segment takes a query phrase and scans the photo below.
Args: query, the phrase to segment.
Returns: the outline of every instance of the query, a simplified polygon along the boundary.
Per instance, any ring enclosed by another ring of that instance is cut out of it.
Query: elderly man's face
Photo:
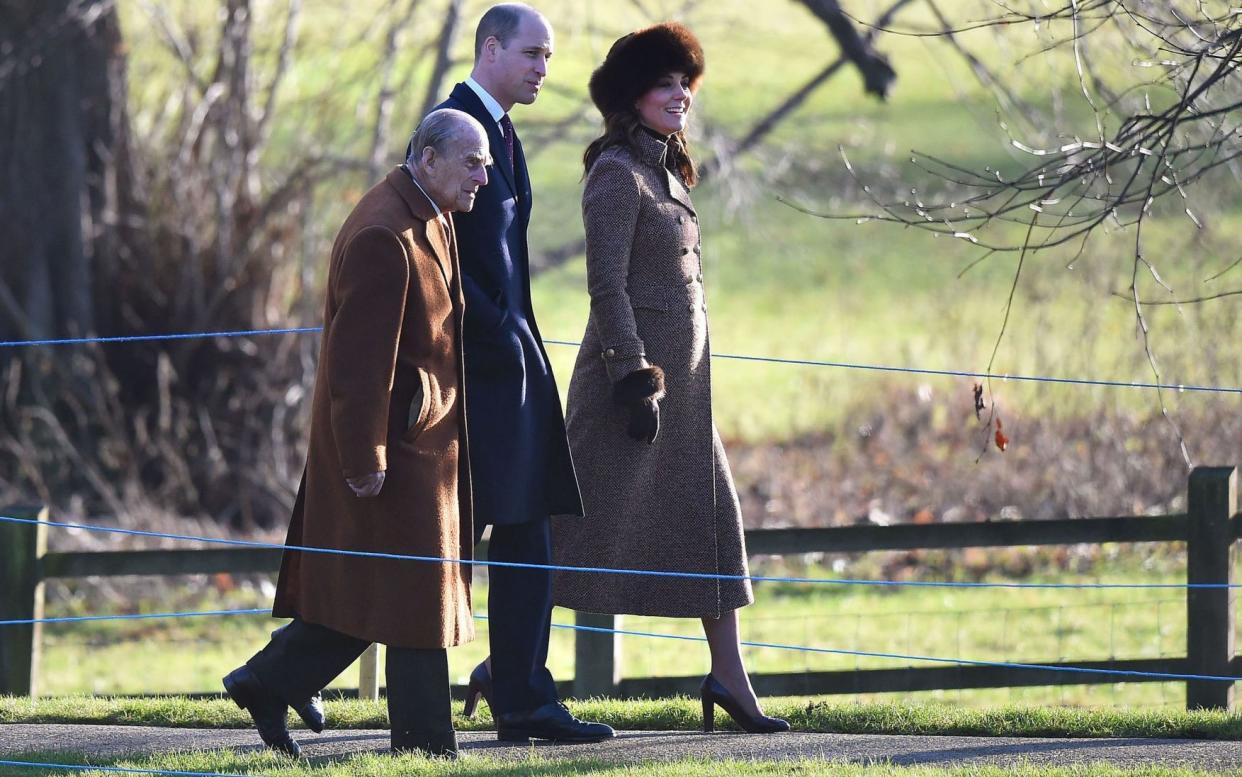
[[[428,193],[444,212],[467,212],[472,209],[479,188],[487,184],[486,166],[491,163],[487,138],[480,127],[463,123],[454,138],[447,143],[442,153],[437,153],[431,148],[424,149],[422,163],[427,175]]]

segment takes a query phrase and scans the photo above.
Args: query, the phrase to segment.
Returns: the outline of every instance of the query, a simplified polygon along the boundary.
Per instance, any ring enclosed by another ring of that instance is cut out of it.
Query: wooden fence
[[[1057,520],[759,530],[747,532],[748,551],[753,556],[897,550],[1080,544],[1173,542],[1186,543],[1187,583],[1233,584],[1234,544],[1242,534],[1242,515],[1238,515],[1238,488],[1236,467],[1200,467],[1189,475],[1187,513],[1161,516],[1080,518]],[[0,522],[0,621],[43,618],[43,582],[49,579],[97,576],[275,572],[279,565],[279,549],[169,550],[47,553],[46,527]],[[752,675],[755,689],[761,696],[839,694],[1115,683],[1117,676],[1073,672],[986,666],[937,666]],[[1242,675],[1242,657],[1235,655],[1235,597],[1233,588],[1187,588],[1187,644],[1185,657],[1062,662],[1059,666],[1147,672],[1227,676]],[[700,677],[625,678],[622,673],[620,638],[614,634],[576,631],[574,680],[561,685],[563,692],[577,696],[652,697],[694,693]],[[42,627],[36,626],[0,626],[0,694],[35,695]],[[1219,681],[1187,681],[1187,708],[1229,709],[1233,698],[1233,683]],[[375,698],[379,691],[374,648],[362,661],[359,695]],[[578,625],[617,629],[618,617],[578,613]],[[27,510],[24,517],[45,516],[45,510]],[[1160,681],[1155,678],[1127,677],[1126,682]]]

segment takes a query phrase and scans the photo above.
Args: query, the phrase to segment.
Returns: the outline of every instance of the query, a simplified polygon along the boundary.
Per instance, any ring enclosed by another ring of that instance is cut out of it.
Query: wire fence
[[[1242,588],[1242,583],[1047,583],[1039,582],[1031,583],[972,581],[919,581],[884,579],[826,578],[706,573],[666,570],[577,566],[452,558],[435,556],[352,550],[235,539],[209,537],[7,516],[0,516],[0,522],[199,543],[272,550],[293,551],[340,556],[435,563],[487,568],[494,567],[585,573],[723,581],[741,581],[798,584],[856,586],[954,588],[967,589],[1106,590],[1181,589],[1214,590]]]
[[[187,542],[435,563],[536,568],[585,573],[725,580],[747,579],[756,582],[815,585],[981,589],[1233,589],[1242,584],[1222,583],[1024,583],[956,581],[912,581],[748,575],[725,575],[677,571],[529,564],[333,549],[215,538],[2,516],[0,521]],[[1180,384],[1034,375],[1020,375],[753,355],[720,353],[712,358],[772,364],[989,380],[1219,394],[1242,394],[1242,387]],[[830,655],[898,661],[1098,675],[1146,680],[1240,682],[1242,677],[1197,673],[1151,672],[924,655],[912,651],[894,652],[747,640],[741,643],[747,647],[812,655]],[[288,328],[130,336],[0,341],[0,348],[56,347],[321,333],[321,327]],[[251,609],[78,616],[2,620],[0,626],[222,617],[267,614],[268,609]],[[216,773],[0,760],[0,766],[61,769],[131,774],[193,775],[197,777],[240,777]],[[667,641],[706,642],[705,637],[638,630],[555,623],[554,629]],[[1114,649],[1116,603],[1110,613],[1110,650]],[[580,348],[581,342],[549,339],[546,344]],[[961,626],[959,614],[958,639],[960,644]],[[486,622],[485,615],[473,616]]]
[[[982,372],[967,370],[939,369],[756,355],[713,353],[711,358],[772,364],[947,377],[960,377],[973,379],[1153,390],[1167,390],[1188,393],[1242,394],[1242,387],[1168,383]],[[300,327],[149,335],[0,341],[0,348],[54,347],[76,345],[139,343],[166,341],[247,337],[275,335],[321,333],[322,327]],[[554,339],[543,339],[546,344],[569,347],[581,347],[581,341]]]
[[[1120,677],[1189,681],[1242,682],[1242,676],[1216,675],[1136,671],[973,659],[850,649],[743,640],[741,645],[748,647],[816,654],[947,664],[962,666],[979,666],[1052,672],[1065,672]],[[84,616],[53,618],[19,619],[0,621],[0,626],[85,622],[173,619],[193,617],[230,616],[266,614],[268,609],[242,609],[242,610]],[[552,629],[689,642],[707,642],[707,637],[635,630],[554,623]],[[487,615],[475,614],[474,619],[488,621]]]

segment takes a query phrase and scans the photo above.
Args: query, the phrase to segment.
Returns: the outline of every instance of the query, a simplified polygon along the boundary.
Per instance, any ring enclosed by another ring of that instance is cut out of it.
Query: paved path
[[[615,740],[593,745],[515,745],[498,742],[492,732],[460,733],[464,752],[510,760],[526,758],[534,752],[544,759],[587,757],[619,763],[677,760],[686,757],[718,759],[791,759],[816,758],[863,763],[885,761],[906,765],[1013,764],[1017,762],[1049,765],[1106,762],[1125,767],[1163,765],[1208,769],[1235,768],[1242,764],[1242,742],[1141,739],[1056,739],[864,735],[795,733],[767,736],[721,733],[706,735],[694,732],[623,732]],[[0,759],[20,753],[61,749],[88,752],[102,756],[194,749],[258,749],[258,735],[248,730],[187,729],[88,725],[0,724]],[[352,753],[385,751],[389,747],[388,732],[375,730],[329,731],[317,736],[303,730],[293,732],[308,758],[322,758]]]

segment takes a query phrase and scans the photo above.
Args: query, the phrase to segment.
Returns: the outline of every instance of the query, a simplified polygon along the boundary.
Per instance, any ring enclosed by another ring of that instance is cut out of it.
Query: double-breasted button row
[[[613,348],[609,348],[604,351],[604,356],[611,358],[616,355],[616,350]]]

